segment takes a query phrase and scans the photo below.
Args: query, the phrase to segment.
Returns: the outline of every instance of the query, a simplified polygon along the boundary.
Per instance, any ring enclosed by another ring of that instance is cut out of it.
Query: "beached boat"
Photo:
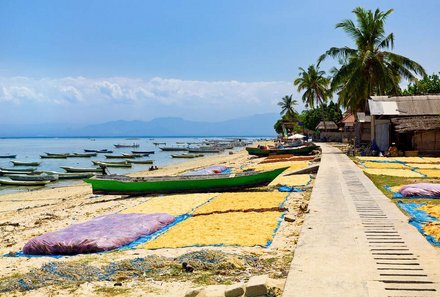
[[[93,172],[87,172],[69,173],[64,172],[48,171],[40,171],[37,173],[44,173],[52,175],[57,175],[59,179],[82,179],[89,178],[97,174]]]
[[[134,154],[139,154],[146,155],[153,154],[156,152],[152,151],[137,151],[133,150],[135,151],[130,151]]]
[[[134,164],[153,164],[153,160],[126,160],[126,162]]]
[[[74,158],[88,158],[97,156],[97,153],[74,153],[70,155],[67,157]]]
[[[161,147],[159,148],[163,151],[188,151],[188,148],[184,147]]]
[[[125,168],[129,168],[133,165],[125,161],[119,162],[107,162],[97,161],[93,161],[92,160],[93,164],[101,166],[101,165],[107,167],[112,167]]]
[[[12,162],[14,166],[38,166],[42,163],[40,162],[32,162],[16,161],[10,161]]]
[[[104,170],[101,168],[97,168],[93,167],[91,168],[73,167],[65,166],[61,166],[59,167],[63,169],[67,172],[76,172],[74,173],[81,172],[101,172]]]
[[[106,149],[99,150],[89,149],[84,149],[84,152],[89,153],[113,153],[113,151]]]
[[[47,174],[43,173],[45,174],[35,175],[11,175],[8,177],[12,180],[23,181],[55,181],[59,179],[59,176],[54,174]]]
[[[16,158],[17,155],[0,155],[0,158],[9,158],[13,159]]]
[[[314,149],[315,151],[319,147],[314,144],[310,144],[312,145],[305,145],[297,147],[291,148],[274,149],[270,148],[266,149],[251,147],[246,147],[246,149],[250,155],[262,156],[266,156],[276,154],[284,154],[303,155],[307,155],[311,153]]]
[[[140,146],[139,144],[135,143],[131,144],[114,144],[115,148],[136,148]]]
[[[191,192],[195,193],[204,192],[225,192],[242,190],[248,188],[267,185],[287,168],[280,168],[270,171],[254,172],[246,172],[234,174],[194,175],[188,176],[162,176],[140,177],[132,177],[117,175],[98,176],[84,181],[92,185],[93,193],[98,194],[107,194],[138,195],[168,193],[180,193]]]
[[[191,158],[202,157],[205,155],[201,154],[197,154],[183,153],[185,154],[171,155],[172,158]]]
[[[51,182],[47,180],[35,181],[19,181],[8,179],[0,179],[0,184],[11,186],[43,186],[49,183]]]

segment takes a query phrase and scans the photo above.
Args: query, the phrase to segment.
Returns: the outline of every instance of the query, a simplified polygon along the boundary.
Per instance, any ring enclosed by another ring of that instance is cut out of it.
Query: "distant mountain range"
[[[0,137],[107,137],[130,136],[152,136],[156,137],[161,136],[168,137],[177,136],[272,136],[276,134],[273,128],[274,124],[279,117],[277,113],[268,113],[218,122],[202,122],[186,120],[181,118],[173,117],[169,117],[157,118],[150,121],[127,121],[121,120],[85,126],[61,124],[16,125],[12,124],[6,125],[0,125]]]

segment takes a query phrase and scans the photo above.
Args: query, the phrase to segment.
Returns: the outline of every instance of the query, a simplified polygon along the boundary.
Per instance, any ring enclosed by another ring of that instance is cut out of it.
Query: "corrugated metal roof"
[[[408,116],[413,115],[436,115],[440,114],[440,95],[420,95],[416,96],[396,96],[392,97],[384,96],[372,96],[369,100],[370,113],[373,115],[404,115]],[[397,105],[397,108],[394,107]]]

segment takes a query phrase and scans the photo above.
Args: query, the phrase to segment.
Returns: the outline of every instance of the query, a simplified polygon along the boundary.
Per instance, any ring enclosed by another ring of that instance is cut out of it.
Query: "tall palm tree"
[[[347,47],[332,47],[318,59],[318,64],[327,57],[332,57],[338,59],[341,65],[336,69],[332,80],[331,87],[338,92],[340,103],[347,108],[357,111],[365,110],[368,97],[375,95],[396,95],[400,93],[399,83],[403,80],[414,81],[417,75],[426,75],[425,71],[421,65],[406,57],[387,51],[394,48],[394,33],[386,34],[384,26],[387,18],[393,11],[392,9],[385,12],[378,9],[374,12],[358,7],[353,10],[356,20],[356,24],[348,18],[337,24],[335,28],[340,28],[350,36],[356,44],[355,48]]]
[[[280,115],[288,117],[292,119],[294,118],[296,114],[295,107],[297,104],[297,102],[294,98],[293,100],[293,95],[287,96],[288,95],[284,96],[278,104],[281,108],[281,110]]]
[[[287,96],[286,94],[281,100],[278,104],[281,108],[280,116],[281,115],[284,121],[285,118],[293,123],[296,119],[297,111],[296,113],[295,107],[297,104],[297,100],[293,99],[293,95]]]
[[[325,72],[321,70],[316,65],[310,65],[306,70],[301,67],[299,68],[300,72],[298,78],[294,80],[294,84],[297,88],[298,92],[304,91],[302,98],[303,101],[306,105],[306,107],[311,107],[312,109],[316,107],[321,107],[322,113],[322,117],[325,129],[326,130],[325,118],[324,111],[324,106],[331,95],[330,86],[330,79],[325,76]]]

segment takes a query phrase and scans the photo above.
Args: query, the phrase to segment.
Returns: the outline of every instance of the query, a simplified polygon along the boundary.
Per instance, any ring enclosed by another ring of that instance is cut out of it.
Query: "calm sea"
[[[180,152],[164,152],[159,149],[160,145],[155,145],[154,142],[164,142],[168,146],[174,146],[179,143],[201,143],[206,139],[227,139],[225,138],[209,138],[205,137],[195,138],[185,137],[183,138],[12,138],[0,139],[0,155],[5,155],[10,154],[17,155],[16,159],[0,159],[0,167],[10,168],[14,167],[10,160],[23,161],[38,161],[42,163],[37,170],[47,170],[65,172],[59,166],[90,167],[94,167],[91,160],[106,160],[104,154],[99,154],[95,157],[89,158],[45,159],[41,159],[39,156],[45,153],[83,153],[85,149],[105,149],[112,150],[114,154],[131,153],[131,150],[154,151],[156,152],[145,159],[154,160],[154,165],[160,167],[171,164],[187,161],[189,159],[177,159],[171,158],[171,154],[182,153]],[[142,165],[134,164],[132,168],[109,168],[110,173],[115,174],[126,174],[132,172],[147,170],[151,165]],[[27,189],[21,188],[6,186],[0,186],[0,194],[23,190]],[[131,144],[136,143],[140,145],[138,148],[115,148],[113,144]],[[53,187],[67,185],[78,180],[68,181],[63,180],[58,182],[49,184],[48,187]],[[107,161],[120,161],[120,159],[107,159]],[[247,138],[243,137],[242,139],[252,140],[256,138]],[[197,144],[193,144],[190,146],[197,146]]]

